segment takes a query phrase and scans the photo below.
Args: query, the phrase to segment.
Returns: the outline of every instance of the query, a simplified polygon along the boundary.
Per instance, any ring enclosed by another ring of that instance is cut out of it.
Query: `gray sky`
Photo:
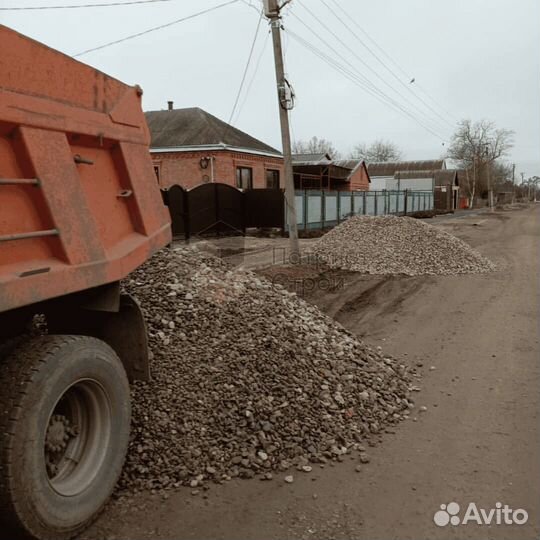
[[[497,126],[515,130],[515,146],[508,161],[516,162],[516,173],[540,174],[540,0],[336,0],[351,17],[346,19],[333,0],[293,0],[286,12],[284,26],[377,87],[438,134],[432,134],[404,113],[394,111],[311,53],[290,35],[284,34],[287,71],[298,97],[292,117],[293,137],[303,139],[316,135],[331,140],[344,155],[357,143],[387,138],[402,148],[406,159],[428,159],[442,156],[453,129],[450,124],[462,118],[493,120]],[[259,5],[259,0],[244,0],[202,16],[80,57],[83,61],[130,84],[140,83],[144,90],[144,109],[149,110],[165,108],[167,99],[173,99],[176,107],[199,106],[228,122],[258,21],[257,11],[246,4]],[[0,11],[0,22],[66,53],[73,54],[188,15],[219,4],[225,0],[172,0],[158,3],[104,8],[27,11]],[[242,96],[240,113],[233,124],[279,149],[280,139],[271,45],[267,23],[263,19]],[[108,0],[0,0],[0,7],[14,7],[101,3]],[[360,42],[358,36],[380,57],[399,80],[383,67]],[[261,61],[247,96],[244,90],[252,79],[258,57]],[[335,12],[355,31],[356,37],[334,16]],[[399,66],[394,65],[377,46],[381,47]],[[316,32],[312,34],[300,21],[305,23]]]

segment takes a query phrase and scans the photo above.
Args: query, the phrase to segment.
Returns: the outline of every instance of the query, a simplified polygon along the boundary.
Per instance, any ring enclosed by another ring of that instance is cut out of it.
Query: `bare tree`
[[[382,139],[378,139],[369,145],[365,144],[357,144],[351,153],[351,158],[362,159],[367,162],[382,162],[399,161],[402,157],[402,152],[394,143]]]
[[[513,132],[505,129],[497,129],[494,123],[486,120],[482,120],[474,123],[469,120],[464,120],[459,123],[458,128],[452,138],[448,153],[448,157],[455,161],[459,167],[465,170],[466,180],[466,187],[470,201],[470,208],[473,204],[475,195],[482,188],[481,179],[487,177],[488,171],[499,158],[506,156],[513,145]]]
[[[292,148],[293,153],[298,154],[309,154],[328,153],[333,158],[339,158],[340,154],[331,141],[313,136],[311,139],[294,141]]]

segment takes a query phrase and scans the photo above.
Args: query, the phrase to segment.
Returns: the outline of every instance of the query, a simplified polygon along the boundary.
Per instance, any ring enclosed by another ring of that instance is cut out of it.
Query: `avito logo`
[[[443,527],[450,524],[454,526],[465,525],[472,523],[479,525],[522,525],[526,523],[528,519],[528,514],[526,510],[522,509],[518,509],[514,510],[506,504],[504,505],[498,501],[495,505],[495,508],[488,509],[480,508],[473,502],[469,503],[463,516],[464,517],[460,517],[460,505],[456,502],[440,505],[440,509],[435,513],[433,518],[436,525]]]

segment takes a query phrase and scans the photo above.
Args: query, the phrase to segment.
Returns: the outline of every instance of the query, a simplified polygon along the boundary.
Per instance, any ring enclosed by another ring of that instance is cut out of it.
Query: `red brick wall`
[[[349,184],[351,190],[369,190],[369,177],[366,170],[364,166],[360,166],[354,173],[351,178]]]
[[[200,167],[200,158],[209,157],[214,157],[214,181],[236,186],[236,167],[240,166],[253,168],[253,188],[266,188],[266,169],[280,170],[280,187],[284,188],[283,167],[283,159],[229,151],[228,149],[222,151],[212,151],[152,153],[152,159],[155,167],[159,168],[159,185],[164,189],[176,183],[186,188],[192,188],[204,182],[204,176],[208,176],[208,181],[211,181],[212,170],[210,162],[206,170]]]

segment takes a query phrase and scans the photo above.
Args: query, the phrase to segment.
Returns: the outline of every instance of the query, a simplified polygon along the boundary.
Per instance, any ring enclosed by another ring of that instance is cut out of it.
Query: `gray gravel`
[[[316,256],[330,267],[376,275],[401,274],[412,276],[423,275],[436,275],[492,272],[495,268],[494,264],[474,250],[469,245],[452,235],[422,221],[408,217],[384,216],[375,217],[363,216],[354,216],[322,236],[312,249]]]
[[[409,393],[411,374],[405,366],[362,343],[337,323],[295,295],[250,272],[229,269],[223,261],[191,247],[162,251],[124,281],[124,288],[139,299],[147,320],[152,359],[153,380],[149,383],[136,383],[133,387],[133,421],[130,447],[120,486],[121,490],[170,488],[182,485],[205,489],[211,481],[223,482],[234,477],[272,479],[272,472],[295,468],[302,472],[311,470],[309,464],[343,459],[344,454],[359,450],[389,424],[394,424],[406,417],[414,406]],[[358,459],[366,463],[365,453]]]

